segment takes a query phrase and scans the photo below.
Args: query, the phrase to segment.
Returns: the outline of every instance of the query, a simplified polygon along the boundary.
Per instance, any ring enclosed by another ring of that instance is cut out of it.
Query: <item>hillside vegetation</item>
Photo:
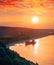
[[[30,61],[25,59],[26,58],[21,57],[20,55],[13,51],[8,48],[6,48],[6,45],[0,42],[0,65],[38,65],[38,63],[36,63],[36,64]]]

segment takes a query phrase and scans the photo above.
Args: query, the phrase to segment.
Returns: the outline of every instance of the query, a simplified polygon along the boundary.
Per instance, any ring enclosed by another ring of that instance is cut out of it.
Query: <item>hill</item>
[[[27,28],[15,27],[8,27],[0,26],[0,41],[7,43],[18,41],[28,40],[31,39],[35,39],[43,37],[50,35],[54,35],[54,29],[33,29]]]
[[[28,28],[16,27],[8,27],[0,26],[0,37],[3,37],[1,36],[5,37],[18,36],[25,35],[36,34],[40,34],[52,32],[54,33],[54,29],[34,29]]]
[[[6,45],[0,42],[0,65],[38,65],[38,63],[36,63],[36,64],[30,61],[25,59],[26,58],[21,57],[20,55],[13,51],[8,48],[6,48]]]

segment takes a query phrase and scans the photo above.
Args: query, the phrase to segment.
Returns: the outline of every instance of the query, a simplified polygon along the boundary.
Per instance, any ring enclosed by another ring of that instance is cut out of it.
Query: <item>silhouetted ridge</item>
[[[52,33],[51,34],[54,34],[54,29],[33,29],[29,28],[17,27],[10,27],[0,26],[0,37],[10,37],[15,36],[19,36],[23,34],[23,35],[27,35],[28,37],[28,33],[30,35],[31,33],[31,35],[35,34],[39,35],[40,34],[45,34],[45,33],[49,34],[51,31]]]

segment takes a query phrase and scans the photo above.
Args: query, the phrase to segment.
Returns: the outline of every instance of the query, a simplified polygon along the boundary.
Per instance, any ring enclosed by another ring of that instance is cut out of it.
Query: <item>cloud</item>
[[[33,8],[37,6],[38,5],[40,5],[42,7],[52,7],[53,9],[54,5],[54,1],[53,0],[41,1],[42,0],[38,1],[40,0],[37,1],[33,0],[35,1],[31,0],[33,1],[27,0],[29,1],[25,0],[0,0],[0,6],[4,6],[3,7],[7,6],[11,6],[19,8]],[[37,4],[37,2],[38,2],[38,3]]]
[[[50,0],[51,1],[41,2],[41,6],[49,9],[54,9],[54,1]]]
[[[16,14],[15,12],[18,11],[17,14],[19,11],[20,10],[20,14],[23,14],[21,13],[22,11],[24,12],[23,10],[26,10],[26,13],[28,10],[30,10],[30,12],[42,11],[43,12],[44,9],[41,8],[45,8],[46,9],[45,12],[46,10],[53,10],[51,12],[54,11],[54,0],[46,0],[46,1],[45,0],[38,0],[36,1],[36,0],[32,0],[30,1],[30,0],[0,0],[0,11],[2,11],[2,12],[7,12],[8,11],[7,15],[10,12],[11,14],[14,14],[14,13]],[[13,12],[14,9],[14,12]],[[17,9],[16,9],[17,8]],[[21,9],[21,10],[20,9]],[[12,12],[13,12],[13,13]],[[5,14],[6,14],[6,13]]]

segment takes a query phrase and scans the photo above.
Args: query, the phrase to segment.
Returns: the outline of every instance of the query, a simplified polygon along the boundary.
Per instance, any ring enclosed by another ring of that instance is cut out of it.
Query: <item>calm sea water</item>
[[[34,62],[38,62],[39,64],[40,65],[54,65],[54,36],[52,35],[50,36],[49,36],[42,38],[39,39],[35,39],[36,43],[33,47],[33,45],[29,45],[25,46],[25,41],[23,45],[23,43],[19,44],[14,45],[16,46],[12,46],[9,48],[15,51],[21,55],[19,56],[21,56],[29,60]]]

